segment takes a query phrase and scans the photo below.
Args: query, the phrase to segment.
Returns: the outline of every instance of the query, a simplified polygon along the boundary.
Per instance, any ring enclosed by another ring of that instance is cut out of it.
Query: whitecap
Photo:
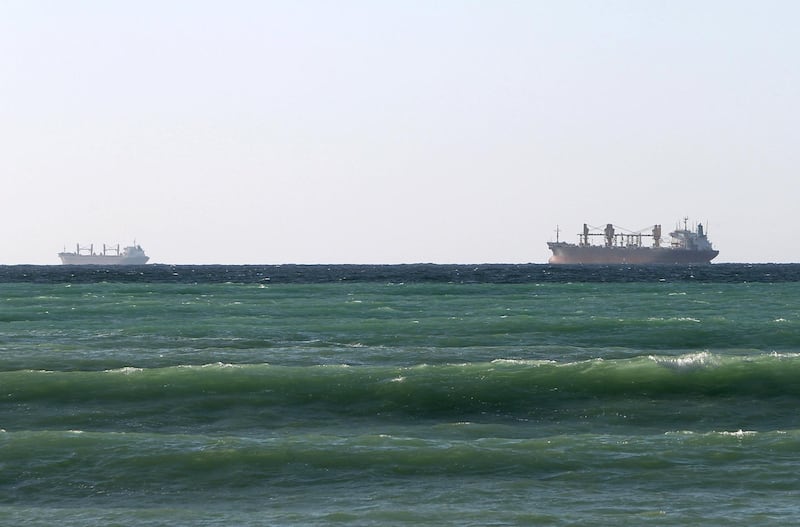
[[[143,371],[143,369],[137,367],[125,366],[127,367],[117,368],[118,369],[105,370],[106,373],[121,373],[126,375],[136,373]]]
[[[232,363],[214,362],[216,363],[211,363],[205,364],[200,367],[205,368],[214,367],[225,368],[236,368],[240,367],[239,365],[231,364]]]
[[[773,358],[788,359],[793,359],[800,358],[800,353],[796,352],[784,352],[778,353],[780,352],[773,351],[768,355]]]
[[[676,357],[660,357],[651,355],[649,358],[658,364],[677,369],[692,369],[718,365],[719,359],[707,351],[697,353],[683,355]]]
[[[491,364],[505,364],[518,365],[539,366],[543,365],[556,364],[557,361],[549,359],[523,359],[501,358],[491,360]]]
[[[734,432],[725,431],[719,432],[720,435],[727,436],[731,436],[740,439],[744,438],[746,436],[753,436],[758,433],[755,431],[745,431],[741,429]]]

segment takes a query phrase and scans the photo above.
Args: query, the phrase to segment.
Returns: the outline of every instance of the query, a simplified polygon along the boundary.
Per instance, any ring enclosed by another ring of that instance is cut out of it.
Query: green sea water
[[[800,488],[800,282],[741,279],[741,268],[732,280],[663,279],[660,272],[631,282],[552,280],[499,283],[414,280],[413,268],[403,268],[408,279],[277,283],[265,280],[231,282],[205,279],[195,281],[24,279],[0,281],[0,525],[76,525],[790,525],[798,517]]]

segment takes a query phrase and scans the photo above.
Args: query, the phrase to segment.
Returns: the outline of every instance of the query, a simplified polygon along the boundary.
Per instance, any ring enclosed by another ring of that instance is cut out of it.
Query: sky
[[[551,239],[575,241],[582,226],[611,223],[634,232],[662,223],[665,233],[685,218],[704,224],[722,262],[800,262],[800,245],[796,241],[800,154],[800,2],[721,0],[542,1],[172,0],[0,0],[0,264],[58,264],[57,253],[76,245],[140,243],[155,263],[183,264],[380,263],[546,263]]]

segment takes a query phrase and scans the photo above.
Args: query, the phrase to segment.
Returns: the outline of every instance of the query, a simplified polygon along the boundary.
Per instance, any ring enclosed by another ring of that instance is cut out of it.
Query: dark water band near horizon
[[[800,510],[800,265],[592,266],[418,264],[389,266],[144,266],[138,267],[0,266],[0,525],[125,526],[398,525],[765,526],[795,524]]]
[[[343,281],[473,283],[599,282],[680,281],[684,280],[718,282],[773,282],[800,281],[800,264],[775,263],[683,265],[560,265],[538,264],[448,264],[419,263],[415,264],[318,264],[230,265],[225,264],[187,265],[152,264],[131,266],[15,265],[0,265],[0,282],[92,282],[101,281],[134,282],[140,281],[186,283],[196,282],[215,283],[223,282],[240,283],[323,283]]]

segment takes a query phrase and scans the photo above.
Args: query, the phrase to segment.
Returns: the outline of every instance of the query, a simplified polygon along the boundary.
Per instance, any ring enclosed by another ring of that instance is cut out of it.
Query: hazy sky
[[[139,242],[156,263],[402,263],[546,262],[557,224],[565,240],[574,241],[583,224],[613,223],[635,231],[660,222],[666,232],[685,216],[707,223],[721,262],[800,262],[798,199],[800,151],[800,1],[501,1],[347,1],[0,0],[0,263],[58,264],[57,252],[77,244]]]

